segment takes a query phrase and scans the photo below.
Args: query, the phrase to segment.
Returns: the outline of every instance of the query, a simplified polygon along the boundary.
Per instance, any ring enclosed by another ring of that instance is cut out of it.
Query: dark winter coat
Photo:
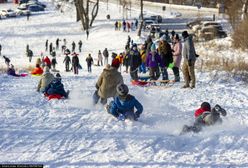
[[[64,89],[64,87],[62,83],[61,84],[61,79],[55,79],[46,87],[45,92],[46,94],[50,95],[54,94],[58,94],[62,96],[67,97],[67,95]]]
[[[140,54],[138,50],[131,50],[130,53],[129,64],[130,62],[130,68],[133,70],[139,67],[140,66],[142,61],[141,58]]]
[[[109,55],[108,50],[105,49],[103,52],[103,56],[106,57],[110,56]]]
[[[71,60],[69,56],[67,55],[66,54],[64,61],[62,62],[68,64],[71,63]]]
[[[52,58],[52,63],[51,61],[52,65],[58,64],[57,63],[56,58]]]
[[[72,65],[78,67],[79,65],[79,60],[78,56],[73,56],[72,59]]]
[[[93,64],[93,60],[92,57],[88,57],[86,58],[87,66],[91,66]]]
[[[159,53],[161,57],[161,62],[163,66],[168,67],[170,63],[174,62],[173,61],[173,57],[172,50],[170,44],[164,41],[162,42],[160,42],[158,49]]]
[[[143,107],[139,101],[133,96],[128,94],[125,100],[120,99],[120,97],[116,97],[115,96],[114,101],[110,109],[110,113],[114,115],[115,116],[119,116],[117,115],[122,114],[124,115],[128,112],[134,112],[138,117],[143,111]],[[134,108],[134,106],[137,110],[135,113]]]
[[[8,68],[7,73],[9,75],[13,76],[20,77],[20,75],[16,74],[15,69],[11,68]]]

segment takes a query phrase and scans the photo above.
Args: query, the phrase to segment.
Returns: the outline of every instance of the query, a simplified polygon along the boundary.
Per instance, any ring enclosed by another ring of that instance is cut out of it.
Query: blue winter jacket
[[[60,79],[55,79],[46,87],[45,92],[46,93],[49,95],[54,94],[58,94],[62,96],[67,97],[67,95],[64,89],[64,88],[63,84],[62,84]]]
[[[134,96],[130,95],[128,95],[126,99],[124,100],[126,101],[121,100],[119,97],[115,97],[114,100],[114,101],[110,108],[110,114],[111,112],[114,116],[118,117],[120,113],[125,115],[126,112],[134,112],[134,107],[138,110],[134,113],[138,116],[143,112],[143,107],[140,103]]]

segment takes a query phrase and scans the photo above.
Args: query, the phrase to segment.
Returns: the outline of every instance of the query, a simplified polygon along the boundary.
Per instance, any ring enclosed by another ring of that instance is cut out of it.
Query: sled
[[[22,77],[25,77],[29,75],[27,73],[23,73],[19,75]]]
[[[132,85],[139,86],[147,86],[148,84],[148,82],[146,81],[136,80],[132,80],[131,83]]]
[[[55,99],[62,99],[64,97],[58,94],[54,94],[48,95],[49,94],[44,94],[46,98],[47,96],[48,100]]]
[[[38,77],[42,75],[43,74],[31,74],[32,77]]]
[[[148,81],[150,78],[150,76],[139,76],[138,79],[142,81]]]

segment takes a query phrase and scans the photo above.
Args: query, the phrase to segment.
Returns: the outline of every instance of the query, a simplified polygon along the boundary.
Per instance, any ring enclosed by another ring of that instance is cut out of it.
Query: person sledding
[[[41,76],[40,80],[38,84],[37,91],[40,92],[44,93],[46,87],[53,81],[54,77],[55,76],[51,73],[50,72],[50,68],[47,66],[45,66],[43,70],[43,74]]]
[[[16,72],[14,66],[12,64],[8,67],[7,72],[7,74],[11,76],[19,77],[22,75],[16,74]]]
[[[204,126],[209,126],[222,123],[222,120],[221,115],[224,116],[226,116],[226,110],[221,107],[221,106],[217,104],[211,109],[211,107],[209,103],[207,102],[203,102],[201,105],[201,107],[195,111],[195,121],[193,125],[191,126],[184,125],[183,129],[181,133],[182,134],[189,132],[192,132],[197,133],[201,131]]]
[[[49,97],[50,96],[52,95],[59,99],[63,97],[66,98],[68,98],[69,90],[66,92],[64,88],[64,86],[61,81],[61,77],[59,73],[57,73],[53,81],[46,87],[44,92],[45,96]]]
[[[40,66],[40,64],[36,64],[36,68],[33,69],[31,73],[31,74],[35,76],[39,76],[43,74],[43,70]]]
[[[94,92],[93,99],[94,104],[97,104],[100,99],[101,104],[105,105],[107,103],[107,99],[113,97],[114,97],[117,95],[116,86],[121,83],[123,83],[123,78],[120,72],[118,72],[118,69],[120,65],[118,59],[114,59],[112,62],[111,67],[108,63],[107,65],[104,69],[99,78],[96,84],[96,89],[98,89]]]
[[[126,119],[128,119],[132,121],[137,121],[143,111],[143,107],[141,103],[133,96],[130,94],[128,94],[129,90],[126,84],[118,84],[116,88],[117,94],[118,96],[114,98],[114,100],[110,102],[110,104],[106,106],[107,112],[109,113],[118,119],[123,121]],[[136,112],[135,110],[136,107]]]

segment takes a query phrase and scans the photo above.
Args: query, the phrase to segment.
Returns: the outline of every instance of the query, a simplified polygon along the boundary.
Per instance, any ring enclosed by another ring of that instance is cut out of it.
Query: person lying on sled
[[[46,87],[45,91],[45,95],[49,96],[52,95],[59,95],[65,98],[68,98],[69,91],[66,92],[64,89],[64,87],[61,81],[61,77],[59,73],[57,73],[55,79]]]
[[[12,64],[8,67],[7,72],[7,74],[11,76],[19,77],[22,75],[16,74],[16,72],[14,66]]]
[[[182,133],[191,132],[191,131],[197,133],[201,131],[203,126],[207,126],[214,125],[218,123],[222,123],[222,120],[221,115],[224,116],[226,116],[226,110],[221,107],[221,106],[217,104],[211,109],[211,107],[209,103],[208,102],[204,102],[201,104],[201,108],[197,109],[195,113],[195,117],[196,117],[194,124],[191,126],[187,126],[186,124],[183,128]]]
[[[42,75],[43,74],[43,70],[40,66],[40,64],[36,64],[36,68],[33,69],[31,73],[33,75]]]
[[[129,90],[126,84],[118,84],[116,90],[117,90],[117,94],[118,96],[114,98],[114,101],[111,101],[109,105],[107,105],[107,111],[119,120],[123,120],[128,119],[133,121],[137,121],[143,111],[143,107],[139,101],[133,96],[129,94],[128,95]],[[137,110],[135,112],[134,106]]]

